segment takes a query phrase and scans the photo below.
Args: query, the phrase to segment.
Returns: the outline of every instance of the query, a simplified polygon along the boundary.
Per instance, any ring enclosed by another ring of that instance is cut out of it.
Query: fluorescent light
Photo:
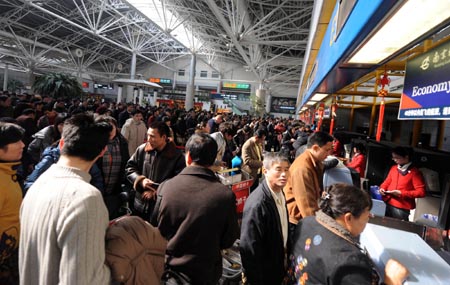
[[[359,50],[348,62],[351,63],[362,63],[377,64],[390,56],[405,46],[426,33],[449,18],[450,2],[447,0],[436,0],[432,1],[426,0],[408,0],[401,7]]]
[[[315,101],[320,101],[328,96],[329,94],[320,93],[316,93],[310,100]]]
[[[318,102],[312,101],[308,101],[306,104],[306,105],[311,106],[316,104]]]

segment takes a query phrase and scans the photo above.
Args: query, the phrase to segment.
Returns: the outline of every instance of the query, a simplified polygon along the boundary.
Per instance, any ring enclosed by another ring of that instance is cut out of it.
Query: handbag
[[[161,280],[163,285],[188,285],[192,284],[190,279],[186,274],[179,272],[173,270],[169,268],[166,268],[162,276],[162,280]]]

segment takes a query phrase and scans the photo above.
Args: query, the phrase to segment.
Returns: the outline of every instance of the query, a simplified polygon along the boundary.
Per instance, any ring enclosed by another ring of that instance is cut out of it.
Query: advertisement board
[[[398,119],[403,120],[419,119],[422,120],[450,119],[450,43],[446,43],[432,49],[408,62],[407,61],[403,93],[401,97]]]
[[[286,98],[274,97],[272,100],[271,105],[270,112],[279,113],[291,114],[295,114],[296,103],[296,99],[294,98]]]

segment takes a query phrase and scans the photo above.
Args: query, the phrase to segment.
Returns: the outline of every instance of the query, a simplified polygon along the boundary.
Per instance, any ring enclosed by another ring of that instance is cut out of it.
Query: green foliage
[[[7,86],[7,90],[12,93],[20,91],[24,86],[23,82],[20,81],[15,79],[10,79],[12,80],[8,80]]]
[[[250,99],[254,112],[254,114],[252,115],[258,116],[262,116],[265,112],[264,106],[264,102],[259,98],[257,97],[255,93],[253,93],[250,95]]]
[[[50,96],[54,98],[73,98],[80,97],[83,92],[81,85],[75,77],[66,74],[58,73],[50,73],[37,77],[34,83],[33,88],[35,92],[42,95],[46,95]]]

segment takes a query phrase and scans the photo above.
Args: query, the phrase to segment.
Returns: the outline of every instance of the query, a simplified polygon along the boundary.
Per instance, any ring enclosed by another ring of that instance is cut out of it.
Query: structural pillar
[[[135,100],[134,100],[136,97],[134,91],[134,87],[130,85],[127,85],[126,91],[127,89],[126,96],[126,101],[128,102],[133,101],[131,102],[135,103]],[[130,79],[135,79],[136,69],[136,52],[133,52],[132,54],[130,70]]]
[[[140,106],[141,106],[145,105],[143,104],[144,92],[143,88],[141,87],[138,92],[139,92],[139,101],[138,101]]]
[[[3,87],[3,91],[7,91],[8,76],[9,70],[9,65],[7,64],[5,65],[4,76]]]
[[[266,101],[266,104],[265,109],[266,113],[270,113],[271,105],[272,97],[270,93],[268,95],[267,93],[266,99],[265,103]]]
[[[117,103],[120,103],[122,100],[122,93],[123,89],[122,85],[118,85],[118,90]]]
[[[256,90],[256,103],[255,110],[258,116],[264,111],[264,104],[263,106],[266,96],[266,89],[262,89],[262,84],[261,84],[259,89]]]
[[[221,93],[222,83],[222,76],[219,72],[219,81],[217,85],[217,93],[219,94]]]
[[[155,90],[153,94],[153,105],[156,106],[157,106],[158,92]]]
[[[191,62],[190,69],[189,80],[188,84],[186,88],[185,109],[188,110],[192,109],[194,106],[194,100],[195,80],[196,60],[196,55],[193,53],[191,57]]]

